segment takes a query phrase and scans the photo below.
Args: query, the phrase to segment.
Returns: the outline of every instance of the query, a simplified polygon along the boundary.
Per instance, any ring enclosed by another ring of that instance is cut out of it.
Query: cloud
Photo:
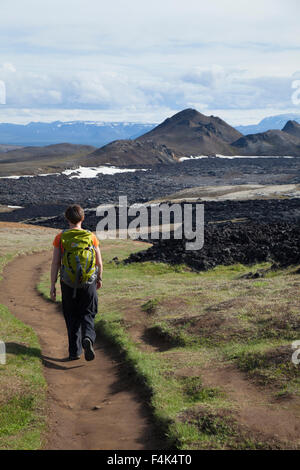
[[[0,79],[6,84],[7,106],[11,109],[50,109],[62,109],[103,110],[103,112],[136,115],[140,112],[140,119],[144,121],[144,112],[150,117],[155,111],[159,116],[168,110],[178,110],[196,104],[203,110],[218,109],[226,111],[260,109],[284,109],[291,106],[291,75],[295,72],[300,46],[298,31],[300,4],[294,0],[252,0],[251,4],[246,0],[216,0],[205,4],[196,0],[152,0],[151,4],[145,0],[113,0],[109,2],[94,0],[54,0],[46,2],[11,0],[1,0],[2,9],[0,19],[0,51],[3,63],[0,67]]]
[[[156,74],[148,75],[147,71],[139,70],[138,76],[130,69],[125,72],[122,68],[110,72],[106,70],[97,72],[93,71],[67,72],[63,74],[56,72],[20,72],[7,74],[6,85],[7,106],[11,108],[72,109],[112,111],[123,113],[126,109],[130,113],[140,113],[140,120],[144,121],[144,113],[151,109],[161,115],[160,110],[178,110],[188,107],[196,107],[203,112],[213,109],[226,110],[277,109],[283,111],[293,105],[292,98],[292,77],[253,76],[246,70],[238,68],[226,68],[214,63],[210,68],[193,67],[182,74],[175,72],[168,74],[164,72],[164,78]]]
[[[273,108],[282,109],[290,107],[292,103],[291,99],[292,91],[291,93],[292,76],[286,76],[277,77],[269,76],[260,76],[254,77],[248,76],[247,70],[237,69],[232,68],[226,69],[220,66],[213,65],[210,69],[204,69],[197,67],[188,72],[181,77],[182,82],[191,85],[190,94],[190,102],[195,101],[193,95],[199,95],[200,101],[204,101],[210,108],[229,109]]]

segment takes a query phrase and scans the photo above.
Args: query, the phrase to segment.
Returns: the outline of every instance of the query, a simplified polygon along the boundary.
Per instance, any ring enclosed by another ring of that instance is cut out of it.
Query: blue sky
[[[198,0],[110,0],[0,0],[0,80],[6,84],[6,104],[0,105],[0,122],[19,122],[63,120],[99,120],[157,122],[186,107],[193,107],[206,114],[218,115],[234,125],[253,123],[268,115],[290,112],[300,112],[300,107],[291,101],[293,80],[300,78],[299,1],[295,0],[234,0],[215,0],[209,3]]]

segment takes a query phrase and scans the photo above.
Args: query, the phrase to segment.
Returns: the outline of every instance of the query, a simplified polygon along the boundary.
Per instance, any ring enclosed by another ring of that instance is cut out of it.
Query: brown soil
[[[105,450],[144,449],[162,449],[166,446],[153,424],[150,412],[145,404],[145,396],[134,383],[128,371],[124,371],[120,358],[113,348],[100,339],[96,344],[96,359],[87,363],[84,358],[74,362],[62,362],[67,355],[67,340],[64,320],[57,305],[44,299],[37,292],[35,287],[42,272],[50,267],[51,253],[45,252],[28,256],[19,256],[5,268],[3,279],[0,284],[0,302],[7,306],[16,317],[32,327],[38,335],[42,349],[44,372],[48,385],[49,421],[49,432],[46,437],[45,449],[101,449]]]

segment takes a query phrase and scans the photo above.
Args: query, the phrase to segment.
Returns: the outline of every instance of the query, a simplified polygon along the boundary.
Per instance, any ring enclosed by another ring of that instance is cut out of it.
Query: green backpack
[[[76,289],[84,286],[84,285],[93,283],[97,277],[97,271],[95,251],[94,249],[92,233],[87,230],[70,229],[62,232],[61,239],[61,244],[63,251],[61,270],[61,280],[74,289],[73,297],[76,297]]]

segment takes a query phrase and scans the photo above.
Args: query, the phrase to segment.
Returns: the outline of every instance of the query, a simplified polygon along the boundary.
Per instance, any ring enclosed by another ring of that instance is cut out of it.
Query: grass
[[[185,266],[173,266],[161,263],[141,263],[125,264],[121,261],[133,250],[143,249],[140,244],[130,241],[115,242],[107,241],[102,243],[104,262],[104,286],[100,293],[100,315],[97,320],[97,329],[118,347],[126,362],[135,372],[136,379],[143,383],[148,392],[149,401],[158,424],[167,436],[169,445],[181,449],[256,449],[281,448],[282,444],[252,432],[239,424],[235,411],[235,402],[218,387],[204,385],[202,375],[205,368],[231,364],[244,373],[246,377],[269,390],[278,398],[299,394],[298,370],[290,361],[291,354],[290,341],[299,338],[298,294],[300,279],[293,267],[283,270],[269,271],[270,263],[264,263],[249,267],[241,265],[220,266],[207,272],[199,273],[192,272]],[[264,279],[242,279],[250,270],[264,272]],[[47,297],[49,289],[49,276],[45,275],[41,281],[39,288]],[[131,332],[137,328],[140,332],[137,340]],[[286,354],[278,356],[277,352],[282,347]]]
[[[255,351],[240,351],[240,353],[235,355],[235,360],[237,365],[242,371],[247,373],[250,379],[254,380],[257,384],[265,386],[271,386],[275,388],[277,397],[299,395],[300,385],[300,378],[299,369],[291,360],[292,350],[290,344],[271,347],[265,344],[263,349]]]
[[[36,335],[33,330],[14,317],[5,306],[0,305],[1,339],[6,344],[6,365],[0,365],[0,449],[13,450],[33,450],[40,449],[43,444],[43,436],[46,429],[46,384],[42,369],[40,346]],[[0,224],[0,273],[5,265],[17,255],[35,251],[39,251],[48,248],[54,236],[55,231],[28,227],[15,224]]]
[[[1,336],[6,344],[6,365],[0,365],[0,381],[1,387],[0,410],[0,449],[27,449],[32,450],[41,448],[42,442],[42,435],[45,429],[46,421],[45,415],[46,395],[46,384],[43,376],[42,369],[39,344],[37,338],[32,329],[26,326],[12,316],[6,307],[0,306],[1,330]]]

